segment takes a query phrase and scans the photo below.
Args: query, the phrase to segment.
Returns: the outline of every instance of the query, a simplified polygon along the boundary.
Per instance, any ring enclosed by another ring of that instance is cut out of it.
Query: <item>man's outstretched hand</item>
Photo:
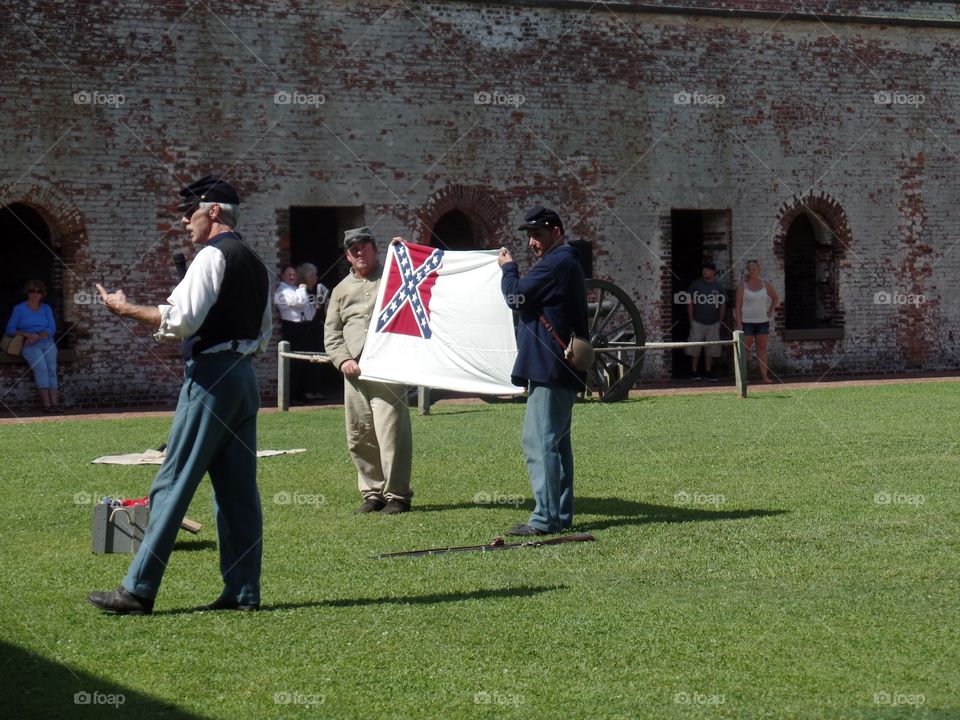
[[[141,306],[129,302],[123,289],[109,294],[102,285],[97,282],[96,287],[106,308],[115,315],[131,318],[148,326],[159,327],[161,320],[160,309],[156,306]]]
[[[95,285],[100,294],[102,300],[106,308],[116,315],[124,315],[123,311],[128,302],[126,295],[122,289],[109,294],[101,284],[97,283]]]

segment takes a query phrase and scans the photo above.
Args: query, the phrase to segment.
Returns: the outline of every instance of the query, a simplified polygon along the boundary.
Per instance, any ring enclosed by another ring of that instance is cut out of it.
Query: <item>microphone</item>
[[[173,260],[180,280],[184,279],[186,272],[186,259],[184,253],[175,253],[173,256]]]

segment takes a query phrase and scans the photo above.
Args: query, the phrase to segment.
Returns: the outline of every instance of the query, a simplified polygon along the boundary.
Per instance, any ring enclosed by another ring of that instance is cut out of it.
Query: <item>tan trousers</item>
[[[344,398],[347,442],[348,448],[358,472],[358,487],[364,498],[374,497],[409,503],[413,495],[410,485],[412,466],[412,432],[405,386],[344,377]]]

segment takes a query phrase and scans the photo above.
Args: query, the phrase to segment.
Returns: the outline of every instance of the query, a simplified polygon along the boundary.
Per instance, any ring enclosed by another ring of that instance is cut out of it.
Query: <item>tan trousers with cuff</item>
[[[382,498],[387,501],[396,500],[409,504],[414,494],[410,486],[412,467],[412,434],[406,386],[369,381],[358,378],[344,377],[344,397],[347,446],[358,472],[358,488],[365,499],[372,497]]]

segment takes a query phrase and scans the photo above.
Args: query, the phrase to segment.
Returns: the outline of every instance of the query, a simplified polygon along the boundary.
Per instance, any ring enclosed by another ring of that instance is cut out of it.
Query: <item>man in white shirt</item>
[[[323,352],[323,316],[317,317],[319,309],[326,301],[330,291],[318,281],[317,268],[309,262],[296,267],[288,266],[283,271],[282,280],[274,294],[273,300],[280,314],[282,339],[290,343],[290,351]],[[296,359],[290,366],[290,399],[295,405],[322,400],[324,396],[316,389],[319,384],[319,366]]]
[[[149,306],[131,304],[122,290],[111,293],[97,285],[107,310],[156,328],[156,339],[180,338],[187,365],[164,461],[150,489],[150,518],[144,538],[121,586],[115,591],[90,593],[87,601],[103,610],[119,614],[150,614],[181,522],[203,476],[208,472],[213,486],[224,591],[215,602],[197,609],[253,610],[259,608],[262,547],[262,513],[256,481],[256,418],[259,407],[259,393],[253,366],[253,355],[266,349],[272,330],[268,272],[260,259],[234,231],[239,198],[234,188],[219,177],[208,176],[180,190],[182,220],[195,244],[201,246],[183,279],[163,305]]]

